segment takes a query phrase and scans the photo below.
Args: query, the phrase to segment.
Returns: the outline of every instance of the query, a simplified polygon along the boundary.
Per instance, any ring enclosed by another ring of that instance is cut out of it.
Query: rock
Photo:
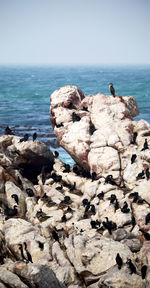
[[[38,264],[31,264],[19,263],[19,262],[15,264],[15,268],[14,269],[17,274],[23,279],[25,279],[25,282],[29,283],[30,287],[49,288],[49,287],[54,288],[65,288],[65,285],[61,284],[56,277],[52,270],[48,267],[43,265]],[[16,287],[20,287],[22,286],[18,286]]]
[[[142,280],[142,277],[136,274],[131,274],[129,269],[128,269],[126,265],[124,265],[120,271],[117,267],[114,267],[110,268],[106,274],[101,276],[100,275],[100,280],[96,283],[88,286],[88,288],[104,288],[102,287],[108,288],[110,287],[132,288],[130,287],[135,288],[133,287],[140,288],[144,288],[148,287],[145,281]]]
[[[6,267],[0,266],[0,282],[1,280],[4,285],[5,286],[2,286],[0,283],[0,287],[7,287],[18,288],[18,287],[23,288],[28,288],[28,286],[20,280],[20,278],[15,274],[5,268]]]
[[[20,137],[9,135],[2,135],[4,136],[0,136],[0,154],[0,164],[4,167],[15,167],[16,169],[20,169],[22,170],[22,174],[29,179],[32,179],[40,173],[43,166],[47,167],[50,171],[52,168],[54,161],[54,157],[52,153],[48,147],[43,143],[37,140],[33,141],[31,141],[33,140],[20,142]]]
[[[132,97],[110,96],[101,94],[86,96],[76,87],[74,86],[65,86],[52,93],[51,98],[51,118],[56,136],[60,145],[67,150],[74,160],[85,169],[90,170],[91,173],[96,171],[97,177],[105,177],[111,173],[118,184],[121,180],[120,174],[121,166],[120,152],[121,154],[130,144],[134,127],[132,117],[137,116],[139,112],[135,99]],[[73,119],[72,112],[77,116],[77,121]],[[88,111],[83,111],[83,107],[87,107]],[[68,104],[72,103],[71,108]]]
[[[67,237],[64,242],[66,247],[66,251],[69,258],[76,270],[85,279],[86,285],[92,281],[98,279],[100,274],[105,273],[108,269],[116,264],[115,258],[118,252],[125,262],[128,258],[132,258],[132,254],[129,248],[121,243],[112,240],[101,236],[92,237],[90,238],[87,236],[78,236],[70,235],[68,239]]]
[[[15,219],[10,219],[4,224],[3,229],[3,234],[4,232],[6,242],[8,246],[15,255],[18,260],[25,260],[35,263],[46,264],[51,258],[51,256],[49,252],[49,244],[47,240],[44,237],[40,236],[40,232],[39,228],[24,220],[19,218]],[[20,245],[21,245],[25,259],[22,258],[22,255]],[[31,256],[31,260],[29,259],[26,251],[28,251]],[[40,247],[40,242],[42,246],[42,250]]]

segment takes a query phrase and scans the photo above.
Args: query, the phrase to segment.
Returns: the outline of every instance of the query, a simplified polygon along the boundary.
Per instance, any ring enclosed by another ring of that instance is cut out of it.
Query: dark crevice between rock
[[[41,164],[36,165],[29,163],[24,164],[20,164],[18,168],[19,168],[20,171],[22,176],[26,178],[30,181],[35,185],[38,185],[37,177],[41,172],[43,166],[44,166],[45,172],[45,173],[49,173],[53,170],[53,166],[54,162],[50,163],[45,163],[45,165],[43,161],[41,161]]]
[[[12,286],[11,286],[8,284],[7,284],[1,280],[1,283],[7,288],[12,288]]]
[[[16,274],[24,284],[28,286],[30,288],[36,287],[36,286],[31,284],[31,281],[22,276],[21,276],[16,273]]]
[[[90,135],[94,135],[93,134],[96,130],[95,126],[94,125],[90,119],[89,131]]]

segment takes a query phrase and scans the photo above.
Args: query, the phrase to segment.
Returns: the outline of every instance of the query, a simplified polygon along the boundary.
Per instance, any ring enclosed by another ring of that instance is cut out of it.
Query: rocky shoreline
[[[84,287],[92,288],[117,287],[125,288],[130,287],[145,288],[150,287],[150,176],[149,168],[150,164],[150,124],[144,120],[134,121],[133,117],[139,113],[135,99],[129,95],[125,97],[105,95],[101,94],[85,96],[83,92],[74,86],[65,86],[54,92],[51,96],[51,121],[59,144],[68,151],[77,164],[72,167],[62,162],[57,154],[53,155],[47,146],[38,140],[23,141],[20,137],[12,135],[0,135],[0,288],[11,287],[56,287],[67,287],[71,288]]]

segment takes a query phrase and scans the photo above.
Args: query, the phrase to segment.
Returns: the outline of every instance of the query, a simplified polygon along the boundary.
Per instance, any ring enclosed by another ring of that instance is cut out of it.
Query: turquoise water
[[[108,83],[113,82],[117,94],[124,96],[131,95],[135,97],[141,114],[135,119],[140,119],[142,118],[150,122],[150,67],[136,66],[138,67],[0,67],[0,134],[4,134],[4,129],[7,125],[14,130],[16,135],[21,136],[28,132],[30,136],[36,131],[40,140],[44,142],[50,147],[52,151],[57,149],[60,153],[60,158],[67,162],[71,163],[73,161],[63,149],[59,147],[53,132],[49,118],[49,110],[50,102],[49,97],[52,92],[62,86],[67,85],[77,85],[86,95],[100,93],[109,94]]]

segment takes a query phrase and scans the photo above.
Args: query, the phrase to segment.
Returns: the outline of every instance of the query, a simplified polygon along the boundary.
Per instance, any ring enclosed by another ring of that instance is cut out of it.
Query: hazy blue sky
[[[0,0],[0,64],[73,64],[150,64],[150,0]]]

